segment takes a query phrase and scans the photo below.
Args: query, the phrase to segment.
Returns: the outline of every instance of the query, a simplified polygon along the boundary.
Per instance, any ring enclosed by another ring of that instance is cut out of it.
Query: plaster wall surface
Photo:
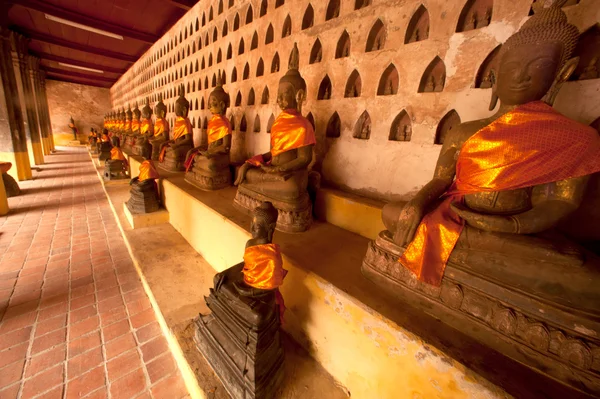
[[[52,80],[46,80],[46,87],[50,118],[56,145],[66,145],[74,138],[71,130],[68,126],[70,118],[72,116],[79,131],[78,139],[82,142],[86,142],[91,128],[102,132],[104,114],[110,109],[110,94],[109,89]]]
[[[327,10],[334,1],[289,0],[277,8],[274,0],[224,1],[224,11],[219,13],[219,0],[201,0],[155,44],[140,59],[111,89],[112,107],[116,109],[149,98],[153,106],[161,93],[169,110],[167,117],[172,124],[178,87],[183,84],[186,97],[191,104],[189,117],[193,125],[196,145],[207,139],[203,126],[210,115],[206,105],[218,73],[225,75],[225,90],[230,94],[231,106],[228,113],[235,127],[232,149],[232,160],[241,162],[252,155],[269,151],[268,121],[280,112],[275,103],[278,81],[285,74],[291,49],[296,42],[300,52],[300,71],[307,83],[307,99],[303,107],[303,114],[314,118],[317,138],[315,169],[320,170],[324,181],[333,186],[374,199],[387,201],[409,199],[431,178],[441,146],[435,143],[436,130],[443,117],[453,109],[463,122],[490,116],[488,109],[492,89],[475,88],[476,75],[487,56],[520,27],[529,17],[531,1],[496,0],[482,3],[493,4],[490,24],[482,28],[456,33],[457,25],[466,0],[371,0],[367,6],[355,10],[356,1],[340,0],[339,16],[326,20]],[[581,122],[588,123],[600,116],[597,99],[599,79],[567,83],[557,98],[556,108]],[[596,0],[581,0],[579,4],[564,8],[570,22],[583,32],[600,22],[600,2]],[[442,91],[419,93],[420,82],[427,68],[437,56],[443,62],[445,69],[445,85]],[[428,10],[430,34],[426,40],[405,44],[405,36],[413,15],[422,4]],[[393,121],[404,109],[413,127],[410,141],[389,141]],[[391,95],[377,95],[381,77],[391,65],[398,73],[398,93]],[[368,141],[353,137],[359,118],[367,110],[371,121],[371,133]],[[366,52],[369,36],[379,20],[383,25],[383,47],[379,50]],[[360,75],[362,86],[358,97],[345,98],[347,81],[354,70]],[[340,138],[326,137],[327,123],[336,111],[342,124]],[[336,58],[337,44],[345,33],[350,37],[350,51],[348,57]],[[330,99],[317,99],[321,83],[327,76],[331,82]],[[318,40],[321,46],[321,61],[311,63],[311,53]],[[288,16],[291,23],[291,35],[282,38]],[[313,11],[312,25],[306,17],[310,5]],[[256,49],[251,47],[254,35],[258,37]],[[264,90],[269,92],[268,100],[262,104]],[[265,40],[272,28],[273,42]],[[279,70],[271,71],[278,57]],[[266,13],[261,15],[261,4],[266,4]],[[254,91],[254,105],[248,104]],[[262,61],[263,75],[257,72]],[[246,130],[240,128],[245,117]],[[261,125],[254,129],[256,117]],[[311,26],[302,30],[303,23]]]

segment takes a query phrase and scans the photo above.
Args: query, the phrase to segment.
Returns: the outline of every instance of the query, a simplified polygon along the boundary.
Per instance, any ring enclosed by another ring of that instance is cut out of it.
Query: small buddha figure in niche
[[[368,140],[370,137],[370,124],[366,122],[363,122],[360,133],[358,137],[360,139],[364,140]]]
[[[573,361],[580,353],[593,357],[587,348],[592,347],[598,335],[600,260],[560,233],[556,226],[569,217],[581,204],[590,175],[600,171],[600,137],[597,132],[560,114],[544,101],[552,102],[561,84],[569,78],[577,63],[572,57],[579,35],[577,28],[568,23],[559,1],[535,13],[501,48],[497,73],[492,81],[492,111],[500,103],[497,113],[489,118],[463,123],[450,130],[443,144],[433,178],[407,203],[390,203],[383,208],[382,217],[386,230],[370,245],[363,263],[363,273],[391,291],[402,291],[407,300],[425,297],[437,304],[429,307],[435,316],[501,352],[568,384],[599,388],[600,377],[590,377],[589,362]],[[556,369],[556,363],[570,370],[568,379]],[[573,335],[574,325],[587,327]],[[477,311],[469,310],[470,301],[476,302]],[[485,335],[473,331],[486,328]],[[502,312],[492,307],[501,303]]]
[[[171,139],[161,144],[161,152],[159,156],[160,167],[169,171],[185,171],[185,158],[189,150],[193,148],[193,132],[191,123],[188,117],[189,111],[189,101],[184,98],[184,87],[182,83],[179,90],[179,96],[175,104],[175,110],[176,118],[171,136]]]
[[[465,30],[472,30],[477,28],[477,23],[478,19],[477,12],[475,11],[473,11],[467,23],[467,26]]]
[[[277,97],[277,102],[282,111],[274,122],[271,128],[271,151],[257,155],[248,160],[239,169],[235,184],[239,186],[234,205],[241,210],[250,211],[263,201],[270,201],[280,212],[278,227],[281,231],[296,232],[306,231],[312,221],[312,206],[307,189],[309,172],[308,167],[313,158],[313,148],[316,142],[314,131],[310,123],[301,113],[301,104],[305,99],[306,83],[298,71],[298,47],[294,44],[288,71],[280,80]]]
[[[492,70],[490,69],[483,77],[480,86],[480,88],[484,89],[491,88],[492,86]]]
[[[282,380],[283,374],[283,350],[279,330],[283,317],[284,305],[282,296],[279,291],[287,272],[283,267],[283,261],[279,245],[272,242],[278,216],[278,210],[269,202],[263,202],[253,210],[251,229],[252,238],[247,241],[242,262],[213,276],[214,285],[205,301],[212,313],[201,314],[194,320],[195,330],[195,341],[197,348],[210,363],[232,397],[247,398],[274,398]],[[259,343],[270,343],[264,346]]]
[[[159,94],[159,101],[155,107],[155,111],[156,119],[155,123],[153,127],[153,136],[149,139],[149,143],[152,148],[152,152],[151,159],[157,161],[159,157],[161,145],[169,140],[169,123],[165,118],[167,110],[166,106],[162,100],[162,94]]]
[[[598,68],[597,66],[598,62],[598,57],[596,56],[591,59],[589,64],[585,67],[584,71],[580,74],[579,79],[580,80],[595,79],[599,77]]]
[[[434,80],[434,86],[435,84],[434,91],[437,92],[442,92],[445,84],[445,79],[446,77],[444,72],[440,77],[440,81],[436,83]]]
[[[153,137],[154,133],[154,127],[151,118],[152,114],[152,110],[149,104],[149,100],[150,99],[146,98],[146,102],[144,106],[141,111],[141,119],[140,123],[139,134],[136,136],[133,150],[133,154],[142,156],[145,159],[151,159],[152,147],[149,141],[149,139]]]
[[[426,92],[434,92],[436,87],[436,84],[435,79],[433,75],[430,75],[428,79],[427,78],[427,82],[423,91]]]
[[[412,128],[410,124],[407,124],[403,125],[399,123],[396,129],[395,136],[395,141],[410,141],[410,140],[412,133]]]
[[[410,40],[410,42],[416,42],[420,41],[420,29],[418,28],[416,28],[413,34],[413,36]]]
[[[322,61],[322,46],[318,51],[315,57],[315,63],[318,63]]]
[[[68,126],[72,131],[73,135],[73,141],[78,140],[77,133],[78,135],[78,129],[75,125],[75,123],[71,115],[70,120]]]
[[[207,126],[208,146],[195,147],[186,154],[186,180],[204,190],[214,190],[223,188],[231,185],[230,159],[229,154],[232,141],[232,128],[226,114],[230,101],[229,95],[223,89],[220,75],[216,87],[211,93],[208,100],[208,106],[212,116]]]

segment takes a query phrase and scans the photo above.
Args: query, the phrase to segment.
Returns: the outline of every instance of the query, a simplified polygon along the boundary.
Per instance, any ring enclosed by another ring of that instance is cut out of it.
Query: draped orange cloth
[[[283,262],[279,245],[270,243],[268,244],[263,244],[247,247],[244,254],[244,266],[243,271],[245,283],[255,288],[267,290],[271,290],[280,287],[287,272],[283,267]]]
[[[130,120],[126,120],[124,123],[124,128],[127,132],[128,131],[131,129],[132,121]]]
[[[146,160],[140,164],[139,171],[138,180],[140,181],[144,181],[150,179],[157,179],[160,177],[158,173],[152,160]]]
[[[129,164],[126,158],[121,149],[117,147],[113,147],[111,150],[110,155],[110,159],[113,160],[119,160],[123,161],[125,167]]]
[[[290,150],[316,144],[316,139],[313,127],[310,122],[295,109],[287,109],[279,114],[277,118],[274,122],[271,129],[271,148],[270,152],[273,157]],[[262,154],[259,154],[246,161],[246,162],[259,167],[263,162]]]
[[[594,129],[566,118],[541,101],[534,101],[520,106],[502,116],[476,133],[463,144],[457,160],[455,181],[443,197],[444,201],[434,210],[424,217],[417,230],[415,237],[399,260],[401,264],[414,273],[419,280],[436,286],[440,285],[448,259],[461,233],[465,223],[449,206],[454,202],[463,202],[464,194],[513,190],[591,174],[600,171],[600,137]]]
[[[187,117],[177,117],[174,126],[173,133],[170,140],[175,140],[187,134],[193,134],[191,123]],[[159,156],[159,162],[163,162],[166,151],[168,146],[164,146]]]
[[[133,133],[139,133],[140,131],[140,121],[136,119],[133,119],[131,123],[131,128]]]
[[[208,123],[207,130],[208,141],[208,145],[226,136],[231,134],[231,126],[230,122],[227,117],[223,115],[215,114]],[[193,160],[200,150],[193,151],[185,162],[186,172],[191,168],[193,164]]]
[[[141,134],[145,135],[149,130],[152,126],[151,121],[149,118],[143,118],[141,122],[140,129],[140,134]]]
[[[169,129],[169,126],[167,122],[164,118],[157,118],[154,127],[154,136],[159,136],[164,133],[166,132],[168,136]]]

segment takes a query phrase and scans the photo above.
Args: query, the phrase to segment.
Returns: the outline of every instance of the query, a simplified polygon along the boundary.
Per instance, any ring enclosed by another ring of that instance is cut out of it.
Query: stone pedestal
[[[185,180],[190,183],[203,190],[209,191],[221,189],[230,186],[232,182],[232,175],[229,163],[229,154],[219,154],[210,158],[200,155],[196,155],[193,166],[190,171],[186,173]]]
[[[169,212],[164,209],[160,209],[157,211],[149,213],[133,213],[128,207],[127,203],[124,203],[123,206],[125,216],[129,223],[132,228],[135,229],[169,223]]]
[[[8,198],[20,195],[21,191],[19,186],[17,182],[12,176],[7,173],[2,173],[2,179],[7,198]]]
[[[210,294],[205,300],[212,313],[207,315],[200,315],[194,320],[195,328],[195,341],[198,349],[209,363],[226,388],[231,397],[238,399],[255,398],[276,398],[275,394],[283,379],[283,365],[284,353],[282,347],[280,332],[279,310],[275,297],[275,291],[268,291],[262,296],[253,298],[240,296],[233,283],[242,279],[243,262],[215,276],[215,288],[210,290]]]
[[[123,160],[114,160],[108,159],[105,164],[104,177],[105,180],[124,179],[128,178],[126,168]]]
[[[160,206],[160,201],[156,183],[154,179],[149,179],[141,182],[137,181],[131,183],[130,198],[126,203],[128,209],[135,214],[141,214],[155,212],[159,210]]]

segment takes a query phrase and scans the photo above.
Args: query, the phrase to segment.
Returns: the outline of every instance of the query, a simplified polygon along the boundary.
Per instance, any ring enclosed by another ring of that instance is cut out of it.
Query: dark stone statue
[[[110,158],[106,160],[105,164],[104,179],[106,180],[123,179],[128,178],[128,161],[120,147],[120,141],[118,137],[113,137],[111,141],[112,141],[112,148],[110,151]]]
[[[151,155],[151,159],[156,161],[159,159],[160,151],[162,144],[169,140],[169,125],[166,119],[165,120],[167,109],[165,105],[162,100],[162,94],[159,94],[159,100],[155,107],[156,120],[153,127],[153,136],[149,139],[149,143],[152,149]]]
[[[110,141],[107,129],[103,129],[103,133],[97,143],[97,150],[99,154],[99,161],[105,161],[110,158],[112,147],[111,141]],[[117,135],[112,137],[118,139]]]
[[[225,114],[230,102],[229,95],[223,90],[220,78],[217,86],[209,96],[208,104],[212,117],[207,126],[208,146],[200,146],[190,150],[186,156],[186,173],[185,180],[194,185],[204,190],[217,190],[231,185],[230,159],[229,154],[232,141],[232,130],[231,125]]]
[[[194,321],[196,329],[195,341],[198,349],[207,360],[230,394],[234,398],[274,398],[278,388],[283,380],[283,364],[284,354],[279,331],[283,306],[283,299],[278,289],[286,273],[282,266],[282,260],[278,244],[272,244],[272,239],[277,220],[277,211],[270,202],[264,202],[254,210],[251,230],[252,238],[247,242],[243,262],[215,275],[213,287],[205,300],[212,313],[205,315],[199,315]]]
[[[394,294],[426,307],[424,311],[506,355],[577,390],[598,395],[600,390],[600,261],[595,254],[588,252],[557,229],[558,224],[568,218],[581,204],[590,174],[600,171],[600,139],[594,130],[560,115],[550,107],[560,86],[575,69],[577,62],[571,59],[578,37],[577,29],[569,24],[559,2],[538,12],[502,46],[498,71],[493,73],[491,110],[501,101],[498,111],[493,117],[460,124],[450,131],[443,144],[433,178],[407,203],[392,203],[385,206],[382,213],[386,228],[369,247],[363,263],[363,274]]]
[[[287,232],[302,232],[308,229],[312,222],[312,203],[308,194],[309,168],[313,158],[313,148],[316,142],[314,130],[310,122],[301,115],[301,105],[305,98],[306,83],[298,71],[298,50],[295,44],[290,60],[289,70],[280,80],[277,98],[277,102],[282,111],[271,127],[271,151],[257,155],[250,159],[239,169],[235,183],[238,189],[233,205],[240,210],[249,213],[263,201],[270,201],[279,210],[278,229]]]
[[[132,142],[133,136],[132,127],[133,113],[130,106],[129,106],[127,111],[124,113],[125,119],[120,140],[122,146],[122,150],[128,153],[132,152],[131,140]]]
[[[149,104],[149,99],[146,97],[146,102],[141,111],[141,119],[138,133],[135,137],[135,140],[133,148],[133,154],[136,155],[141,156],[145,159],[151,159],[152,147],[149,140],[154,136],[154,127],[151,118],[152,114],[152,110]]]
[[[184,98],[185,88],[183,83],[179,89],[179,96],[175,104],[176,122],[175,120],[173,131],[170,135],[171,139],[161,144],[161,152],[159,156],[160,167],[168,171],[176,172],[177,171],[185,171],[185,158],[189,150],[193,149],[193,133],[191,123],[188,118],[189,108],[189,101]]]
[[[156,179],[160,178],[152,160],[146,160],[139,166],[139,175],[130,181],[130,199],[125,203],[130,212],[135,214],[148,213],[158,211],[160,207],[160,199]]]

